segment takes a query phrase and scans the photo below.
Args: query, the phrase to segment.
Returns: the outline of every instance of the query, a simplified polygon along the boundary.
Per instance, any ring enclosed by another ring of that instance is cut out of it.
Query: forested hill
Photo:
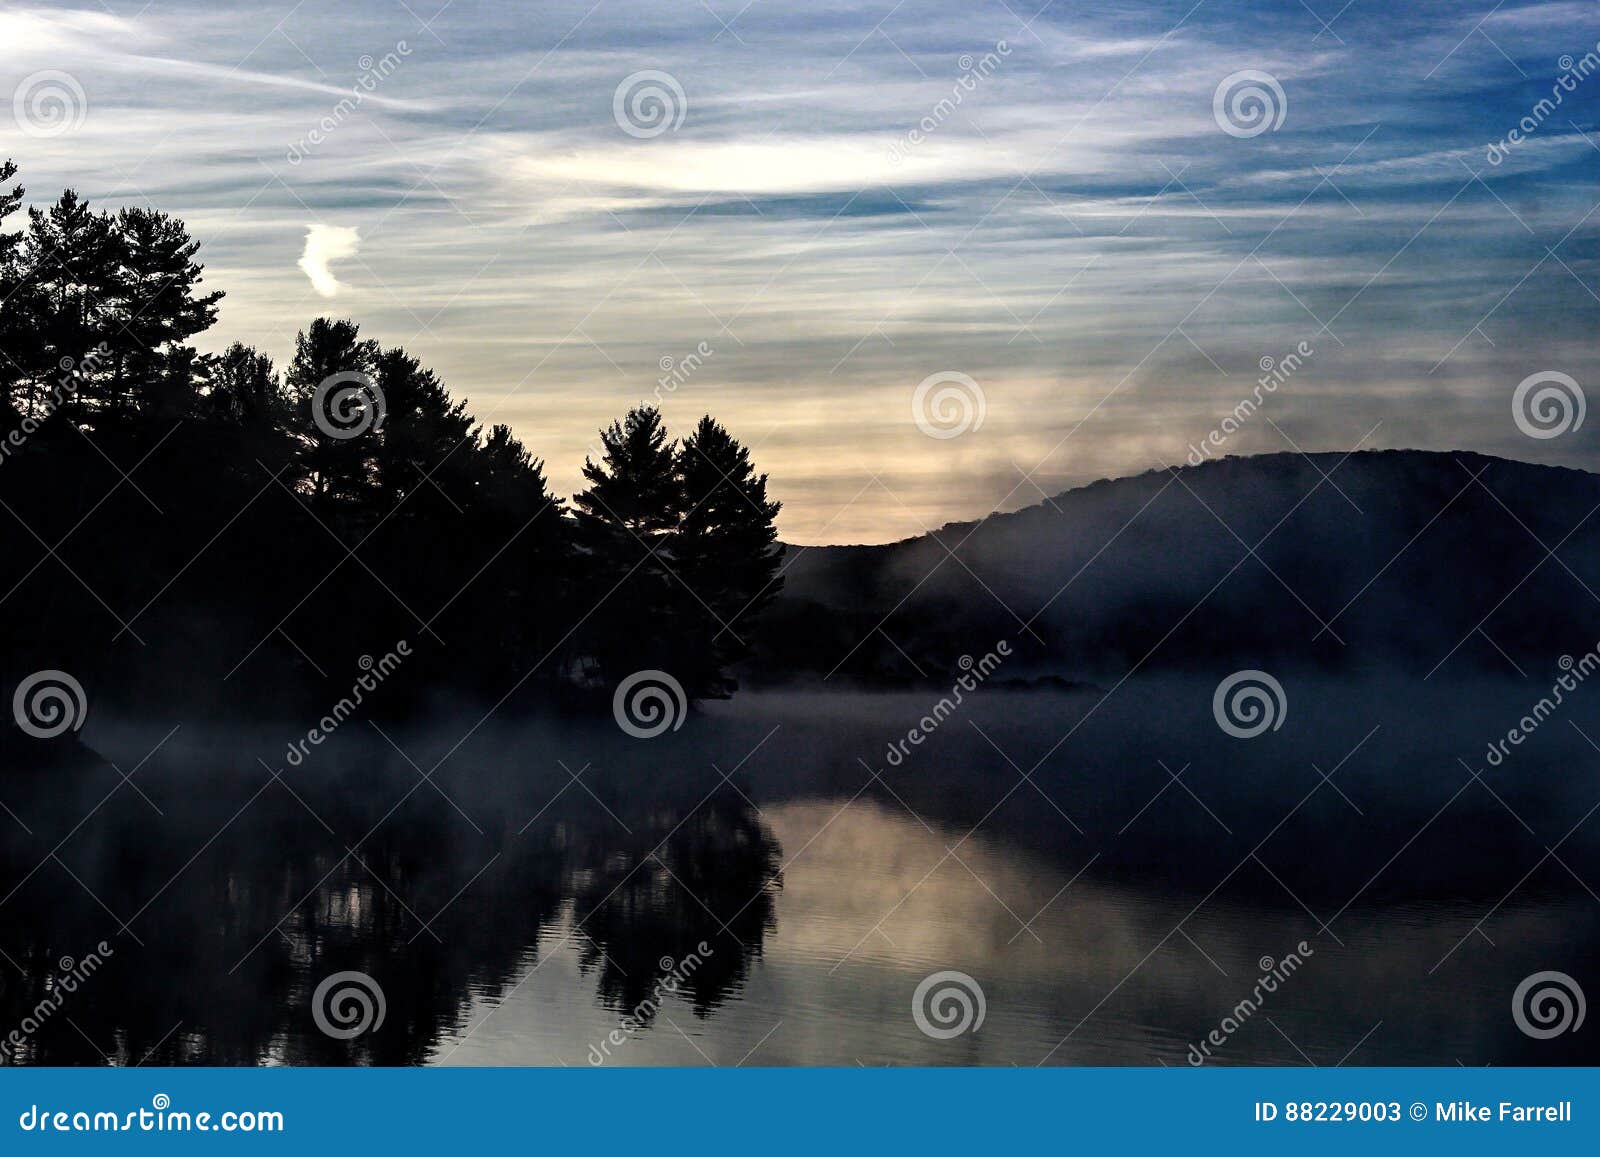
[[[206,284],[196,242],[181,221],[150,207],[102,211],[71,192],[27,209],[14,164],[0,164],[0,395],[0,683],[7,695],[35,675],[64,673],[100,705],[175,705],[194,715],[213,708],[253,712],[332,701],[382,675],[390,708],[435,696],[462,696],[498,705],[563,698],[600,699],[640,671],[666,670],[683,698],[731,695],[730,666],[744,656],[764,606],[780,588],[773,503],[743,444],[709,415],[674,437],[656,407],[642,404],[600,432],[594,457],[582,463],[585,488],[568,500],[551,492],[542,462],[507,425],[482,426],[438,376],[400,346],[386,346],[350,319],[310,318],[285,365],[237,341],[218,354],[201,353],[195,340],[217,323],[221,293]]]
[[[762,675],[788,672],[892,682],[948,672],[959,655],[981,655],[1004,637],[1019,651],[1007,674],[1116,679],[1138,663],[1143,670],[1291,665],[1350,670],[1402,667],[1419,675],[1476,670],[1546,672],[1562,655],[1581,656],[1600,640],[1600,475],[1459,452],[1384,451],[1238,458],[1087,485],[1021,511],[943,527],[934,534],[886,546],[790,548],[773,637],[762,657]]]
[[[709,415],[688,431],[668,432],[659,409],[641,405],[602,431],[578,495],[552,494],[541,460],[504,424],[484,428],[436,375],[403,348],[382,345],[350,319],[310,319],[284,365],[239,342],[211,356],[195,340],[217,323],[220,292],[208,286],[184,223],[151,208],[99,211],[71,192],[29,209],[10,163],[0,164],[0,418],[0,686],[58,669],[116,699],[264,710],[274,698],[323,700],[406,643],[391,696],[464,695],[494,704],[577,695],[602,699],[637,672],[668,671],[688,698],[727,697],[739,682],[939,683],[961,660],[1010,643],[1003,679],[1114,680],[1133,670],[1291,666],[1346,670],[1538,672],[1600,642],[1600,475],[1467,454],[1400,451],[1234,458],[1085,486],[1033,507],[884,547],[790,548],[780,575],[775,502],[745,447]]]

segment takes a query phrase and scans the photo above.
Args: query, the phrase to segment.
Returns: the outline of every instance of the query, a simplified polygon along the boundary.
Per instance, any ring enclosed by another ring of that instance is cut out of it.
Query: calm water
[[[1516,1028],[1511,996],[1524,976],[1553,968],[1600,992],[1599,820],[1600,757],[1577,729],[1600,736],[1590,713],[1548,722],[1510,765],[1485,767],[1483,746],[1527,707],[1522,684],[1446,689],[1344,684],[1289,689],[1296,708],[1285,729],[1247,742],[1221,735],[1210,715],[1210,685],[1173,683],[1126,688],[1100,707],[1098,694],[986,694],[894,768],[884,751],[936,696],[744,696],[655,741],[621,737],[607,719],[578,723],[442,720],[425,729],[353,720],[301,767],[283,761],[304,723],[246,728],[90,725],[83,739],[116,769],[86,756],[11,770],[2,787],[0,1036],[36,1016],[10,1060],[26,1063],[852,1064],[1181,1064],[1213,1028],[1228,1034],[1213,1063],[1596,1063],[1592,1029],[1536,1041]],[[314,1014],[317,985],[338,972],[363,972],[383,993],[383,1024],[345,1041],[321,1032]],[[924,1032],[912,1010],[919,982],[953,970],[982,992],[982,1026],[941,1039]],[[105,961],[40,1019],[35,1006],[103,940]],[[1237,1023],[1223,1021],[1293,952],[1298,966]]]

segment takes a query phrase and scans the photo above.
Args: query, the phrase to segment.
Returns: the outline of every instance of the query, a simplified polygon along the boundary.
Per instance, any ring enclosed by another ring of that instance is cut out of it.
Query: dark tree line
[[[195,242],[181,221],[151,208],[98,212],[72,191],[18,219],[25,194],[11,162],[0,165],[0,390],[0,543],[0,671],[9,687],[21,673],[50,666],[151,701],[175,696],[261,707],[261,699],[320,678],[346,686],[354,663],[408,638],[417,657],[400,679],[416,694],[580,693],[609,687],[641,668],[669,671],[692,697],[724,697],[736,687],[729,668],[747,656],[755,619],[779,590],[776,511],[746,449],[709,415],[680,443],[669,438],[657,408],[642,405],[600,434],[600,458],[583,466],[588,487],[568,504],[550,491],[543,463],[503,424],[484,430],[437,376],[404,350],[364,337],[354,321],[318,318],[299,333],[287,366],[237,341],[220,354],[201,354],[191,342],[215,322],[220,292],[205,289]]]
[[[606,629],[593,634],[591,660],[602,674],[636,664],[668,670],[703,697],[725,697],[735,688],[727,668],[751,652],[746,640],[757,615],[777,593],[776,503],[767,500],[765,475],[756,475],[747,450],[708,415],[679,446],[669,440],[657,408],[642,405],[601,433],[601,461],[586,460],[583,473],[590,485],[574,499],[579,574],[596,590],[616,593]]]

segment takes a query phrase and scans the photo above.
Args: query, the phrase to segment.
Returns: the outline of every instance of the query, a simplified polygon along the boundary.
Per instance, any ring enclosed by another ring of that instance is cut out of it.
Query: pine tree
[[[621,548],[620,555],[632,561],[661,547],[678,522],[681,487],[676,473],[675,444],[669,442],[659,408],[642,405],[630,411],[623,420],[600,432],[602,455],[600,464],[586,458],[582,474],[591,485],[575,498],[578,523],[595,545],[610,540],[635,542],[635,548]]]
[[[476,435],[464,401],[455,401],[435,374],[399,347],[382,352],[377,358],[375,378],[384,398],[385,419],[375,453],[379,494],[376,503],[385,515],[405,504],[396,517],[407,523],[422,518],[435,503],[458,511],[465,500],[470,457],[465,451],[466,444],[476,445]]]
[[[292,400],[284,388],[270,357],[240,342],[235,342],[211,363],[206,398],[206,415],[225,424],[251,428],[283,428],[289,425]]]
[[[106,328],[111,364],[107,403],[113,407],[130,406],[145,417],[168,417],[194,412],[196,400],[195,353],[183,344],[214,323],[222,292],[198,293],[203,267],[192,259],[201,246],[190,238],[184,223],[164,213],[141,208],[124,208],[113,221],[111,255],[117,266],[107,279],[114,297]]]
[[[641,405],[600,432],[600,453],[582,465],[586,486],[568,513],[550,492],[544,466],[504,424],[484,434],[436,375],[400,348],[382,350],[351,321],[318,318],[297,336],[294,358],[280,377],[269,357],[237,341],[220,355],[201,355],[189,341],[214,323],[219,293],[203,291],[197,246],[180,221],[152,210],[99,213],[69,189],[48,207],[30,209],[24,231],[4,228],[24,203],[14,163],[0,167],[0,377],[9,406],[0,409],[0,433],[27,432],[28,454],[0,471],[0,487],[42,539],[88,541],[72,567],[93,600],[58,582],[26,551],[0,552],[0,581],[28,589],[36,614],[13,624],[12,650],[26,646],[32,623],[47,624],[52,663],[64,644],[103,647],[102,618],[126,607],[160,623],[170,658],[190,656],[200,631],[216,631],[259,649],[261,609],[290,615],[281,628],[298,653],[288,670],[315,665],[302,643],[330,665],[400,636],[437,635],[450,650],[430,670],[496,695],[540,668],[554,646],[598,665],[589,669],[611,685],[645,667],[666,670],[694,697],[726,696],[735,688],[728,669],[748,653],[740,637],[779,589],[774,503],[744,448],[708,415],[681,447],[670,439],[658,408]],[[313,512],[341,541],[330,542],[295,500],[257,501],[268,491],[257,462],[313,501]],[[125,454],[138,486],[117,485],[108,467]],[[253,533],[222,534],[247,512]],[[350,589],[360,590],[360,614],[350,614]]]
[[[41,412],[51,388],[76,370],[71,395],[59,409],[71,419],[92,424],[95,415],[106,408],[104,383],[109,374],[99,371],[100,359],[89,356],[108,336],[115,305],[118,243],[110,217],[92,210],[73,190],[66,190],[49,209],[29,209],[29,229],[23,240],[21,260],[32,290],[40,343],[37,362],[28,366],[27,409],[30,415]]]
[[[359,328],[353,321],[318,318],[296,336],[296,351],[286,375],[286,385],[295,408],[297,429],[304,445],[303,460],[317,504],[327,507],[344,500],[352,510],[368,501],[374,485],[374,459],[378,444],[378,420],[374,414],[358,415],[354,409],[342,415],[329,412],[339,393],[352,390],[370,393],[370,386],[358,381],[347,381],[317,397],[320,386],[336,375],[360,375],[374,383],[379,343],[359,338]],[[367,429],[353,437],[345,436],[365,419],[371,419]]]
[[[6,355],[0,358],[0,390],[7,402],[19,412],[27,407],[22,389],[30,374],[30,368],[38,365],[42,357],[41,342],[33,308],[33,285],[22,260],[21,235],[8,229],[7,221],[21,206],[26,190],[20,185],[5,187],[16,176],[17,166],[10,159],[0,162],[0,350]],[[20,413],[0,413],[0,434],[8,432],[21,417]]]
[[[658,408],[641,405],[601,432],[601,462],[585,459],[583,474],[590,486],[574,498],[579,573],[585,589],[596,599],[606,597],[604,608],[589,619],[588,656],[600,663],[600,678],[612,684],[639,669],[666,665],[677,650],[678,634],[668,547],[680,515],[682,495],[674,444],[670,442]]]
[[[705,641],[692,649],[691,693],[701,697],[728,697],[737,686],[726,669],[749,654],[749,640],[756,618],[781,590],[782,580],[778,573],[782,553],[774,522],[782,504],[767,499],[767,474],[756,475],[748,450],[707,414],[684,442],[677,458],[685,509],[670,546],[676,574],[693,594],[686,613],[698,616]]]
[[[566,590],[566,525],[561,501],[549,491],[542,461],[533,457],[505,424],[497,424],[470,456],[473,487],[468,512],[492,556],[488,571],[473,582],[493,600],[487,611],[498,618],[505,651],[522,665],[542,660],[564,631],[559,613]]]
[[[232,436],[236,460],[230,470],[259,479],[259,464],[278,472],[284,483],[292,489],[297,485],[298,473],[281,471],[295,462],[297,417],[294,402],[269,357],[237,341],[221,354],[208,360],[201,415]]]
[[[20,209],[26,189],[17,184],[10,189],[0,187],[0,227],[4,225],[5,219]],[[8,273],[12,272],[12,263],[15,259],[21,239],[19,235],[0,229],[0,268]],[[0,186],[15,179],[18,169],[14,161],[8,159],[0,163]]]
[[[496,424],[475,452],[475,506],[499,518],[529,518],[548,507],[547,516],[554,525],[560,522],[561,502],[548,489],[543,460],[534,458],[506,424]]]

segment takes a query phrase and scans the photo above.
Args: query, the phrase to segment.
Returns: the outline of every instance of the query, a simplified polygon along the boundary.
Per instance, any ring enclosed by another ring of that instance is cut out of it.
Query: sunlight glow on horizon
[[[1316,355],[1230,438],[1223,453],[1348,449],[1377,425],[1365,447],[1465,448],[1533,461],[1600,468],[1594,430],[1546,443],[1523,437],[1509,417],[1511,390],[1531,372],[1555,369],[1596,384],[1593,191],[1600,161],[1588,105],[1576,98],[1496,166],[1484,155],[1550,86],[1559,56],[1594,45],[1586,9],[1567,4],[1495,13],[1492,45],[1462,40],[1476,18],[1443,5],[1417,10],[1403,25],[1351,8],[1313,52],[1286,53],[1283,40],[1317,32],[1311,18],[1160,7],[1115,15],[1056,5],[1030,23],[942,0],[899,14],[799,13],[749,7],[726,36],[708,16],[661,4],[614,12],[558,3],[536,29],[511,4],[445,11],[425,26],[398,4],[365,2],[289,14],[265,40],[238,31],[274,23],[185,1],[121,18],[96,9],[17,8],[0,15],[14,82],[48,69],[70,73],[87,94],[83,124],[64,136],[9,138],[32,205],[72,185],[102,208],[149,204],[183,218],[202,247],[207,287],[228,293],[202,350],[244,340],[286,364],[296,331],[327,312],[430,364],[484,426],[508,421],[569,495],[595,431],[641,400],[659,399],[675,434],[709,411],[745,442],[781,502],[780,532],[789,543],[889,542],[1095,480],[1179,462],[1252,391],[1262,362],[1309,340]],[[1283,127],[1243,139],[1220,130],[1212,111],[1219,81],[1244,69],[1270,72],[1288,95]],[[981,428],[944,440],[919,430],[910,403],[920,381],[948,371],[979,382],[988,408]],[[615,110],[625,81],[662,72],[677,84],[663,86],[667,123],[624,125]],[[666,390],[663,363],[679,365],[702,342],[714,352]]]

